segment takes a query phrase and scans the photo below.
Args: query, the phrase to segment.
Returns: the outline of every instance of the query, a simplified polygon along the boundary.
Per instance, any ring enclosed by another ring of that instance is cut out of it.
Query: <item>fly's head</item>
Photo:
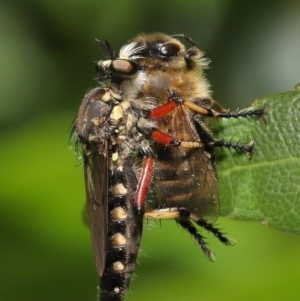
[[[147,112],[156,107],[169,101],[170,92],[174,91],[184,99],[189,100],[200,98],[206,98],[210,97],[210,92],[209,85],[202,70],[208,66],[208,60],[204,57],[204,53],[191,38],[184,35],[176,35],[172,36],[160,33],[153,34],[140,34],[121,47],[117,54],[114,53],[106,42],[102,43],[109,55],[108,59],[97,61],[97,67],[100,81],[100,85],[108,87],[113,95],[113,98],[121,100],[127,99],[135,110],[141,112]],[[186,48],[184,44],[190,44],[190,48]]]
[[[152,70],[177,71],[190,70],[196,68],[203,68],[207,66],[208,62],[204,57],[204,53],[197,45],[197,44],[185,35],[175,35],[171,36],[160,33],[145,35],[142,34],[137,36],[133,41],[136,43],[137,47],[142,47],[141,52],[140,50],[141,57],[138,61],[140,66],[148,70]],[[193,46],[187,49],[179,39],[183,39]]]
[[[110,46],[107,41],[103,42],[99,41],[101,45],[105,47],[109,55],[109,59],[105,60],[101,60],[97,62],[96,69],[100,82],[106,82],[108,81],[114,84],[120,84],[124,81],[133,79],[138,75],[139,67],[138,63],[136,61],[137,58],[140,58],[139,52],[142,48],[136,46],[136,43],[131,43],[123,46],[120,50],[119,55],[116,55],[114,51],[112,51]]]
[[[209,61],[204,58],[204,52],[188,37],[184,35],[177,35],[171,36],[160,33],[143,35],[142,34],[137,36],[122,47],[117,56],[111,49],[107,42],[101,43],[107,50],[109,54],[109,59],[105,60],[101,60],[97,62],[97,70],[101,81],[109,81],[112,83],[120,84],[125,81],[136,82],[137,85],[142,85],[145,81],[143,75],[151,75],[151,73],[159,70],[165,72],[187,71],[197,69],[198,72],[207,67]],[[179,39],[185,40],[193,46],[187,49]]]

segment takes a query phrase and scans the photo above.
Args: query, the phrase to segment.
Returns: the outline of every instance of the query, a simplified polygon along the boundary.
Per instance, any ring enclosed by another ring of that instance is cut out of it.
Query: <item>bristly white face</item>
[[[132,43],[124,45],[120,50],[119,53],[119,58],[122,59],[131,59],[133,60],[142,58],[144,57],[137,53],[139,53],[145,49],[145,46],[141,45],[142,46],[136,46],[139,45],[135,42],[132,42]]]

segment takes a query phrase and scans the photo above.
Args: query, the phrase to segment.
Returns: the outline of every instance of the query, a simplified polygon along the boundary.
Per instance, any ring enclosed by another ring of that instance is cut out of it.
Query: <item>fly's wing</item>
[[[95,88],[86,94],[80,107],[76,122],[76,130],[78,139],[82,146],[84,170],[86,189],[87,207],[89,215],[89,222],[91,231],[96,267],[99,275],[102,276],[105,265],[107,249],[108,225],[108,171],[109,149],[109,143],[107,135],[108,131],[106,122],[111,110],[110,104],[107,99],[107,90],[102,88]]]
[[[190,209],[195,208],[192,211],[200,217],[204,217],[211,222],[213,222],[219,214],[219,198],[217,188],[217,178],[214,159],[213,149],[206,145],[213,140],[212,134],[209,128],[203,123],[197,123],[187,112],[183,112],[184,117],[182,118],[183,122],[182,126],[185,138],[193,141],[193,139],[200,140],[204,145],[204,147],[197,149],[191,149],[187,160],[190,167],[190,174],[195,178],[195,187],[193,188],[193,192],[190,198],[189,205]]]
[[[158,188],[157,193],[159,207],[182,207],[186,208],[200,217],[207,217],[211,220],[217,216],[219,211],[219,204],[217,190],[217,182],[214,164],[213,157],[205,147],[197,148],[174,147],[174,146],[167,147],[160,145],[156,145],[157,158],[156,161],[156,169],[154,179]],[[161,122],[160,129],[174,137],[182,141],[202,141],[189,112],[181,107],[177,107],[171,117],[165,118],[164,123]]]
[[[193,135],[189,138],[195,137],[195,130],[196,132],[197,140],[199,140],[205,145],[202,149],[197,151],[194,155],[193,161],[198,162],[196,165],[197,172],[196,172],[199,182],[200,191],[197,192],[201,195],[206,196],[206,201],[202,201],[204,205],[202,210],[199,211],[198,214],[202,213],[202,216],[209,218],[211,222],[219,215],[219,199],[217,189],[217,178],[215,166],[214,149],[209,146],[209,143],[214,141],[212,130],[215,126],[216,120],[212,118],[205,118],[205,116],[197,114],[190,114],[186,111],[183,120],[185,130]],[[193,101],[197,104],[197,105],[205,109],[212,109],[218,112],[226,111],[227,110],[211,98],[206,98]]]
[[[193,167],[192,168],[197,179],[197,187],[194,191],[191,203],[191,207],[195,208],[194,212],[198,214],[199,217],[204,217],[211,222],[213,222],[219,214],[219,198],[217,188],[217,179],[213,159],[210,154],[203,150],[199,150],[193,154],[189,160]]]
[[[89,222],[91,231],[93,248],[97,270],[100,277],[102,276],[106,259],[108,228],[108,154],[104,153],[94,152],[88,156],[84,155],[84,172],[86,189],[87,207],[89,215]]]

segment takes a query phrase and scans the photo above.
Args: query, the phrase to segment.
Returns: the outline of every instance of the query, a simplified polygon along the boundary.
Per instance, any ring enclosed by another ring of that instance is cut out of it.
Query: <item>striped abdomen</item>
[[[109,204],[108,245],[105,266],[103,274],[100,280],[100,301],[119,301],[124,300],[124,296],[128,289],[132,273],[135,268],[142,232],[143,220],[143,216],[135,212],[133,201],[133,195],[136,184],[130,168],[126,169],[125,163],[125,170],[122,174],[114,172],[110,178]]]

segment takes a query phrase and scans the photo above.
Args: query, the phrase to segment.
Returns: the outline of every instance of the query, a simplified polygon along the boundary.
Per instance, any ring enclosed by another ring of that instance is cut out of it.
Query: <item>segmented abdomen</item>
[[[110,176],[109,206],[108,244],[107,254],[105,266],[103,274],[101,278],[100,291],[100,301],[120,301],[124,300],[124,296],[128,289],[132,273],[135,269],[142,232],[143,220],[143,216],[135,213],[133,198],[134,192],[136,185],[133,174],[129,165],[125,159],[125,168],[123,173],[115,172]]]

